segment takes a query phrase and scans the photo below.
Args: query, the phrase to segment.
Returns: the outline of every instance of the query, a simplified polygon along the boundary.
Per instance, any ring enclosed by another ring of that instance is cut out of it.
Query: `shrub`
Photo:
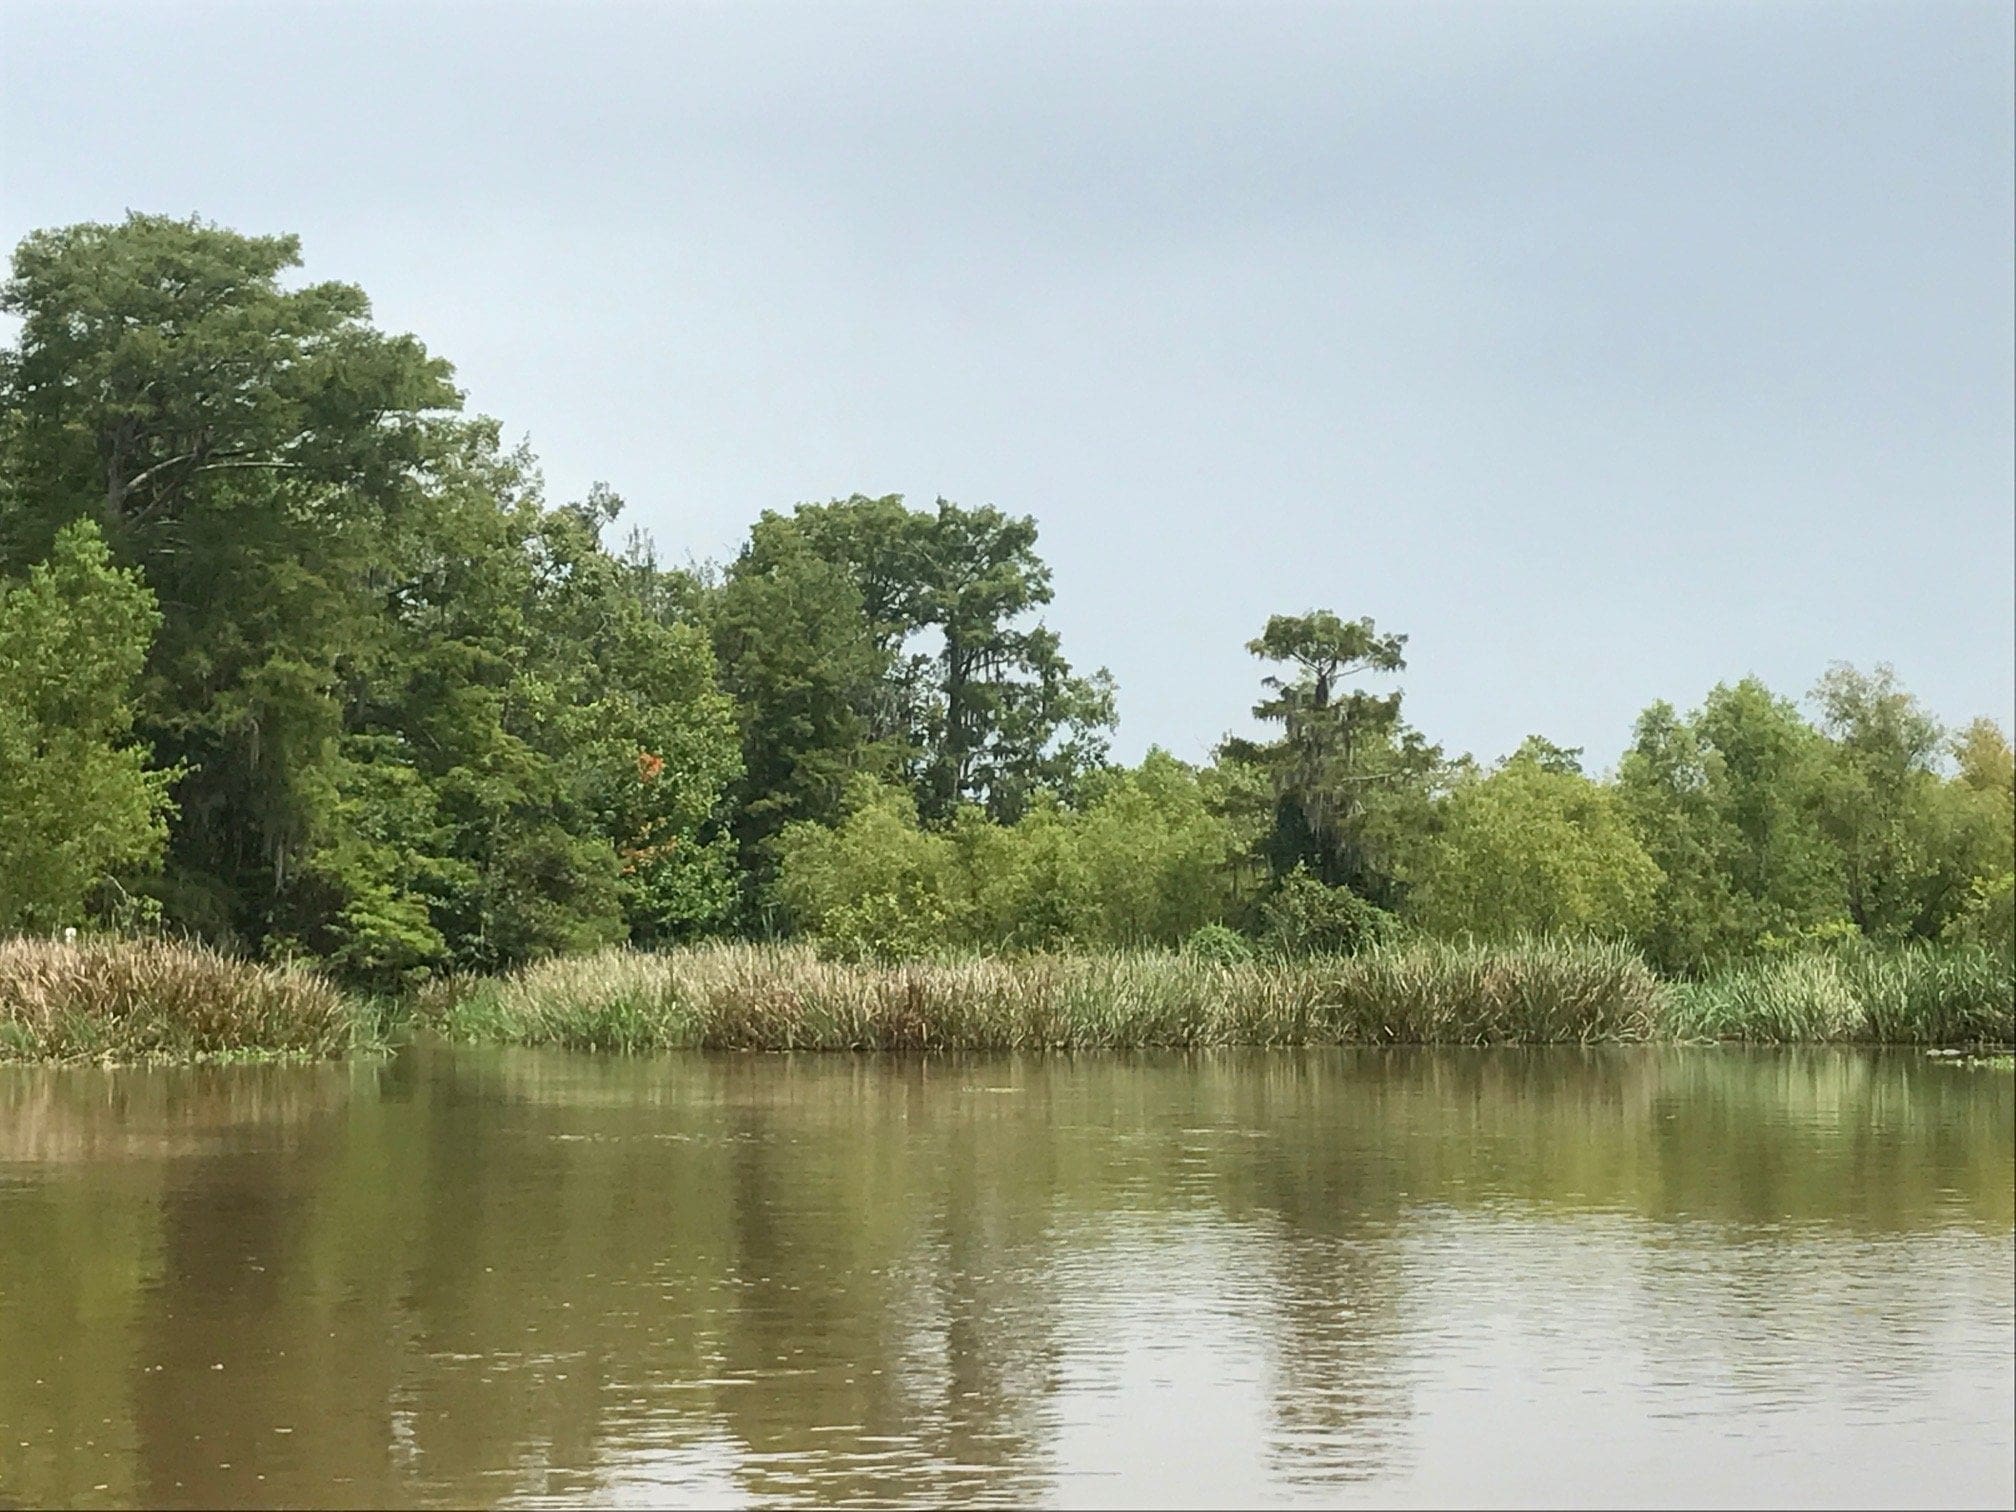
[[[1976,878],[1971,885],[1968,897],[1942,935],[1950,943],[1979,946],[2005,959],[2016,958],[2016,873],[2004,873],[1996,878]]]
[[[1187,937],[1183,946],[1183,955],[1195,961],[1217,965],[1238,965],[1250,962],[1254,954],[1251,942],[1227,925],[1213,923],[1200,926]]]
[[[1393,915],[1373,905],[1346,888],[1327,886],[1299,865],[1280,880],[1261,905],[1265,940],[1280,952],[1292,956],[1354,953],[1392,937],[1396,922]]]
[[[949,912],[931,897],[916,897],[906,902],[889,892],[880,891],[861,895],[833,905],[824,916],[815,942],[821,954],[834,960],[892,962],[922,958],[945,948],[950,924]]]

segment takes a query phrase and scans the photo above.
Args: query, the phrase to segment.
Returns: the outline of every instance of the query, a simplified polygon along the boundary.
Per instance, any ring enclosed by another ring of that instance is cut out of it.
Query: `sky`
[[[1654,698],[1691,708],[1714,683],[1751,674],[1801,696],[1834,660],[1885,662],[1945,720],[2016,714],[2016,15],[2006,3],[1252,4],[896,5],[96,4],[0,0],[0,237],[143,209],[303,237],[307,276],[361,284],[382,327],[412,331],[455,366],[470,403],[538,452],[555,502],[607,481],[670,560],[728,558],[759,511],[858,492],[987,504],[1037,517],[1066,656],[1118,679],[1121,757],[1159,744],[1192,761],[1250,721],[1261,668],[1243,648],[1271,614],[1321,607],[1407,633],[1406,713],[1434,741],[1491,760],[1536,731],[1608,765]]]

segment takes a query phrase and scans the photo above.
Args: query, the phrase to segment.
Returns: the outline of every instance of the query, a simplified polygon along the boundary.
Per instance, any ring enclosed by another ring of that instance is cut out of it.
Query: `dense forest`
[[[762,515],[731,562],[689,570],[664,567],[607,490],[549,503],[534,459],[464,408],[449,366],[411,337],[377,331],[357,287],[292,281],[297,240],[139,215],[36,233],[18,246],[0,304],[19,324],[0,360],[0,932],[173,930],[264,959],[308,958],[353,984],[386,989],[615,944],[798,934],[846,956],[1178,943],[1213,952],[1347,950],[1398,933],[1487,939],[1556,932],[1625,940],[1677,976],[1741,956],[1839,940],[1964,940],[2012,949],[2012,753],[1992,720],[1947,730],[1885,670],[1830,669],[1802,704],[1749,678],[1713,688],[1690,710],[1653,702],[1611,773],[1536,735],[1495,766],[1444,751],[1403,714],[1404,636],[1326,610],[1275,615],[1253,639],[1262,739],[1227,739],[1201,769],[1156,750],[1132,768],[1109,759],[1116,690],[1105,672],[1078,672],[1040,616],[1052,592],[1034,521],[986,506],[854,496]]]

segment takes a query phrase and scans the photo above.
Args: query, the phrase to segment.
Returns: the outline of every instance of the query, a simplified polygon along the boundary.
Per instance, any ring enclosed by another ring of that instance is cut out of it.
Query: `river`
[[[1903,1052],[1668,1049],[1286,1052],[1003,1058],[676,1056],[637,1059],[420,1046],[386,1062],[148,1070],[0,1068],[0,1502],[33,1506],[1046,1504],[1072,1506],[1677,1504],[1989,1505],[2016,1500],[2016,1077]]]

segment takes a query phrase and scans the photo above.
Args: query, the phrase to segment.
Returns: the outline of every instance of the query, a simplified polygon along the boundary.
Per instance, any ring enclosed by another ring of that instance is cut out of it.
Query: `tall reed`
[[[362,1031],[359,1007],[325,980],[304,970],[253,965],[198,944],[155,939],[89,939],[73,942],[21,937],[0,939],[0,1060],[190,1060],[249,1055],[330,1056],[356,1048]]]
[[[1160,952],[952,959],[884,965],[828,961],[804,946],[711,945],[657,954],[617,951],[549,962],[480,986],[440,1016],[441,1027],[460,1037],[620,1051],[664,1049],[1052,1049],[1385,1043],[1534,1043],[1648,1038],[1656,1030],[1661,987],[1638,955],[1615,945],[1536,942],[1512,946],[1420,945],[1376,949],[1354,957],[1217,964]]]
[[[1908,1044],[2006,1043],[2016,1036],[2016,962],[1981,947],[1921,944],[1884,949],[1861,947],[1736,964],[1700,982],[1676,985],[1671,991],[1665,1025],[1677,1037],[1775,1043],[1826,1041]]]
[[[828,960],[806,945],[711,944],[653,954],[622,950],[544,962],[504,978],[455,980],[418,995],[399,1010],[456,1038],[627,1052],[683,1048],[766,1050],[1084,1049],[1371,1044],[1529,1044],[1659,1039],[1934,1044],[2006,1043],[2016,1038],[2016,973],[2008,959],[1977,948],[1854,949],[1741,963],[1699,983],[1662,983],[1627,946],[1534,939],[1495,945],[1420,942],[1380,946],[1354,956],[1216,961],[1170,952],[976,956],[882,965]],[[0,1060],[125,1060],[340,1054],[382,1038],[385,1006],[346,997],[322,978],[298,969],[254,966],[199,945],[154,940],[61,942],[0,939]]]

